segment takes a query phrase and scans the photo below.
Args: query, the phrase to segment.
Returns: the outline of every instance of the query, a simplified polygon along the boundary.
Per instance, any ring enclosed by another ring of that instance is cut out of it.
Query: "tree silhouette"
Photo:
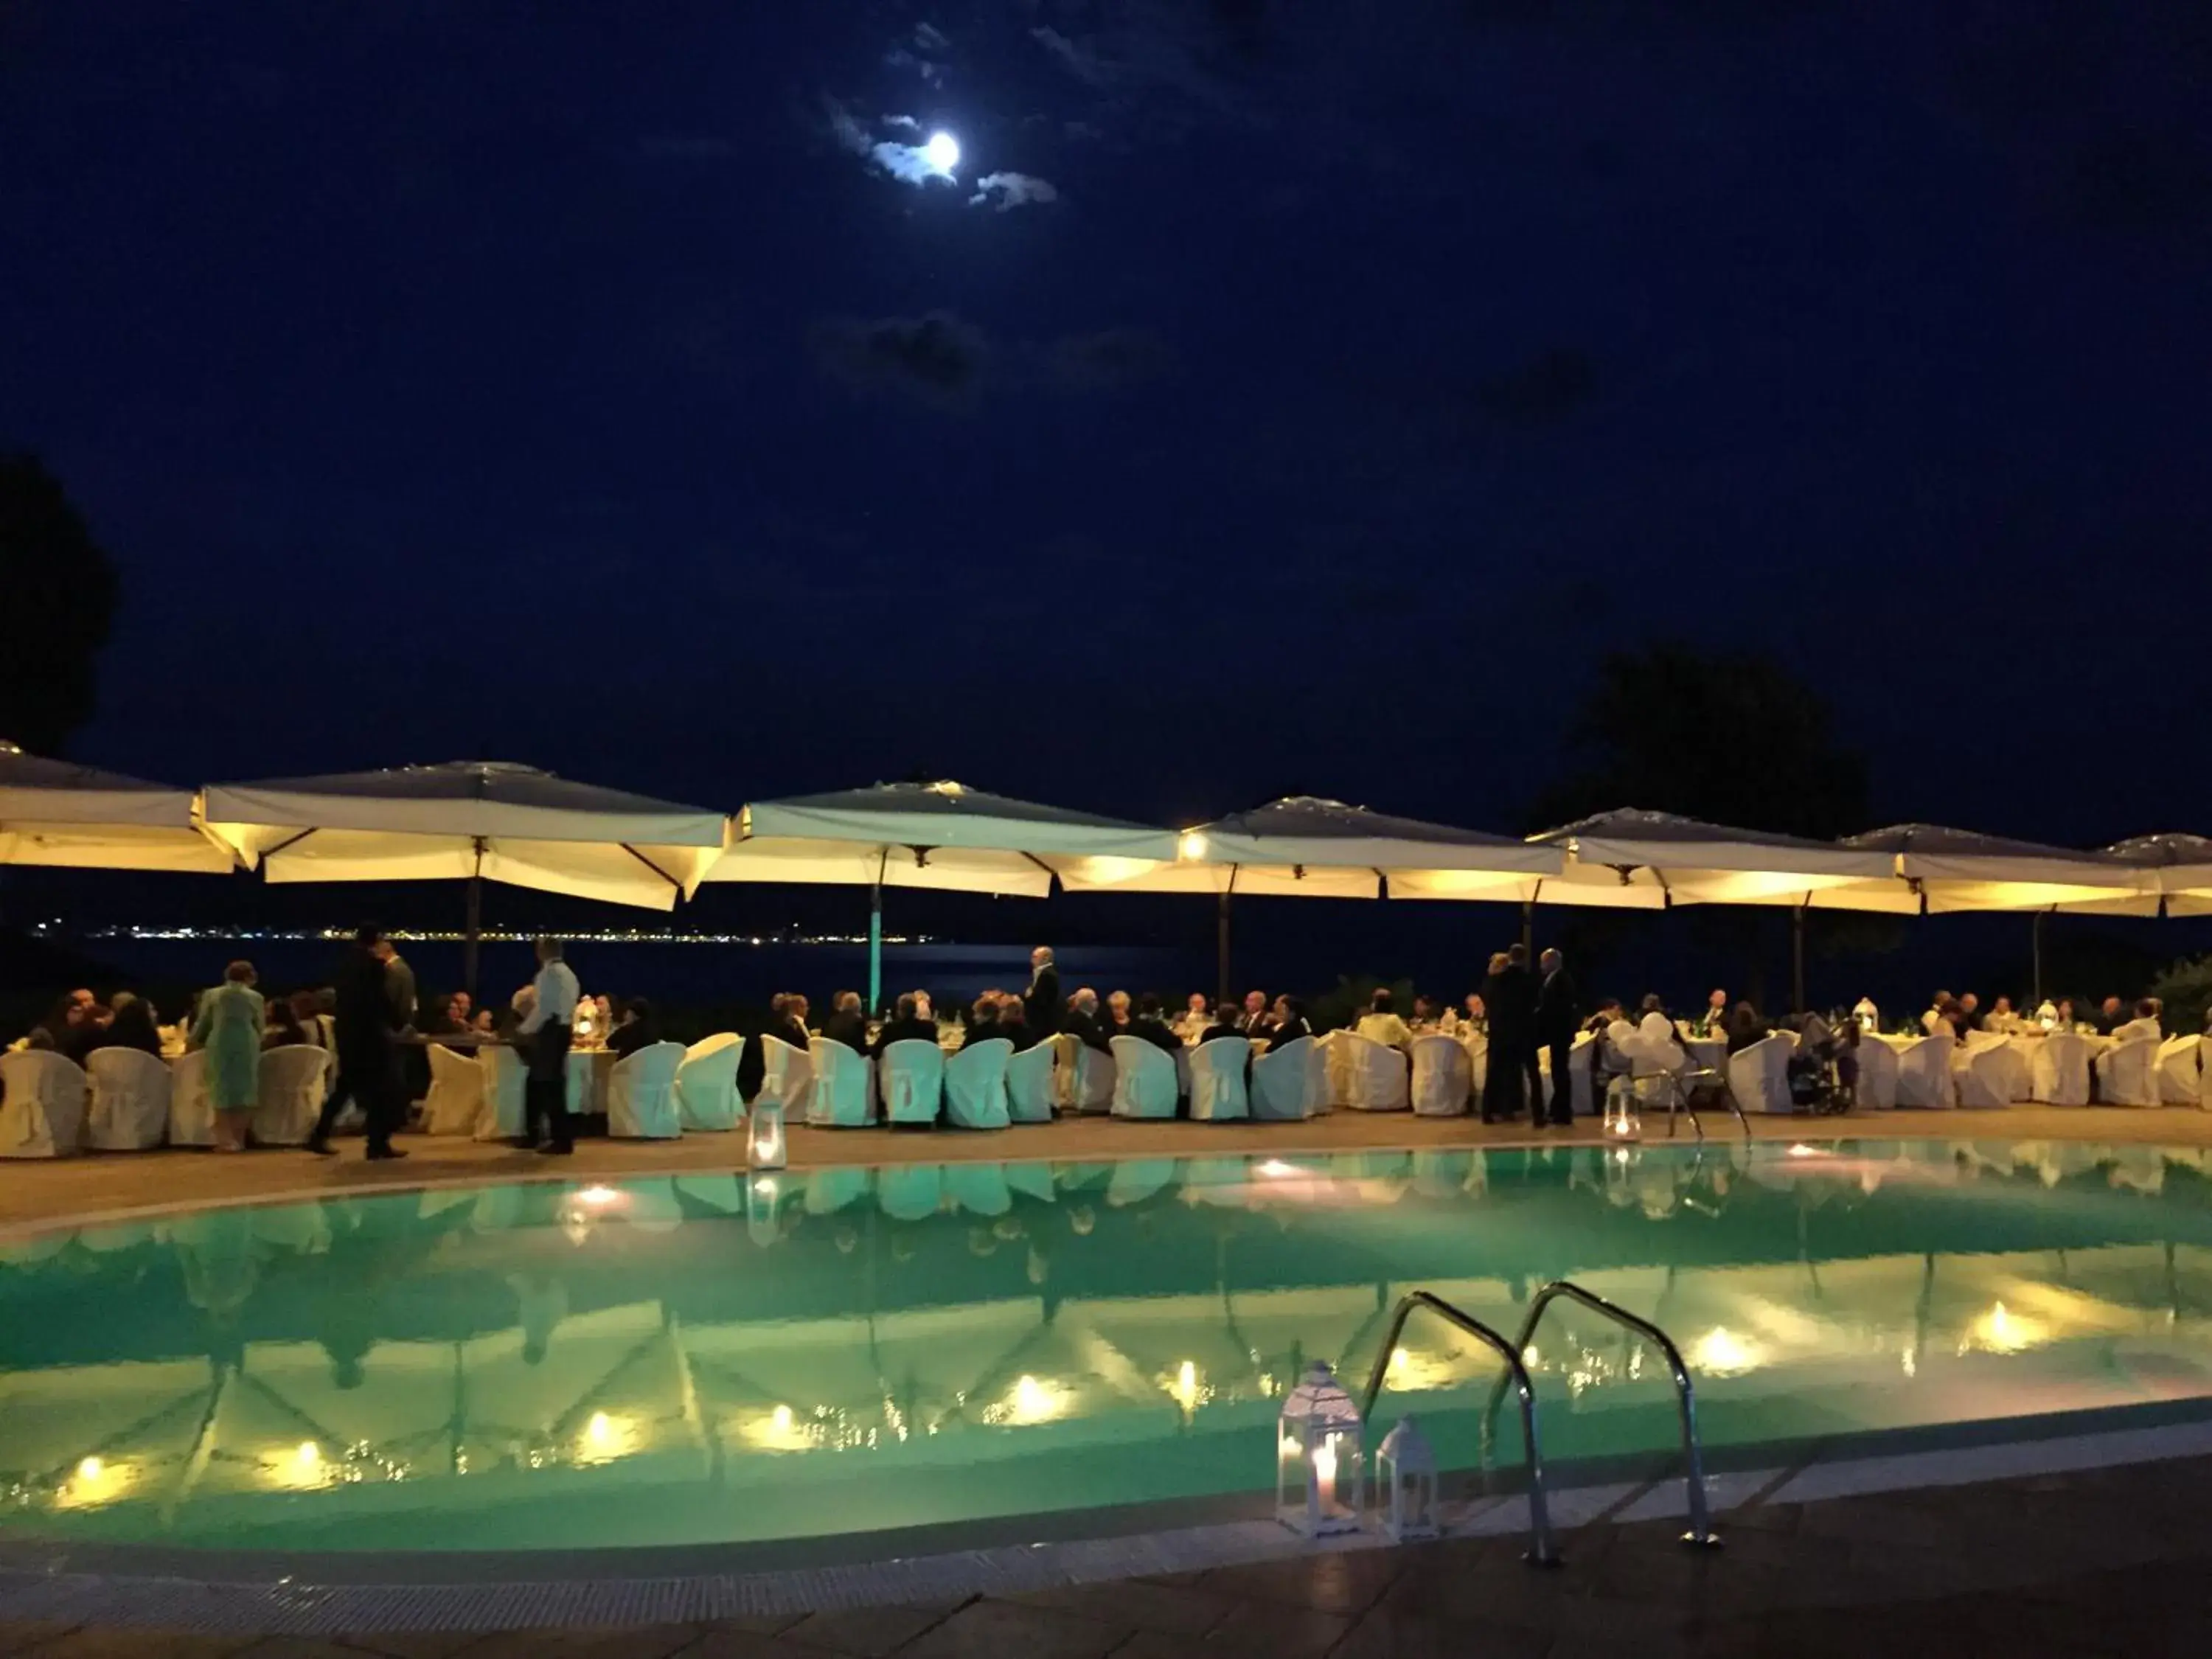
[[[1868,771],[1864,757],[1837,742],[1828,708],[1819,694],[1770,659],[1757,655],[1708,653],[1679,644],[1661,644],[1639,652],[1612,653],[1601,661],[1597,684],[1580,706],[1567,733],[1571,770],[1537,800],[1530,829],[1550,829],[1595,812],[1626,806],[1668,811],[1734,827],[1829,839],[1866,829]]]
[[[70,737],[94,712],[96,657],[108,638],[120,591],[116,570],[55,478],[32,455],[0,453],[0,611],[8,623],[0,652],[0,737],[40,754],[58,754]]]

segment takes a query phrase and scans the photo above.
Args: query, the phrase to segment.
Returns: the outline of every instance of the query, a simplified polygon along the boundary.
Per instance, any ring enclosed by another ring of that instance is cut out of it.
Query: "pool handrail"
[[[1658,1325],[1568,1279],[1548,1281],[1532,1298],[1517,1340],[1516,1354],[1525,1354],[1549,1305],[1562,1297],[1572,1300],[1643,1337],[1659,1351],[1667,1365],[1677,1395],[1681,1431],[1690,1531],[1683,1534],[1682,1542],[1697,1547],[1718,1548],[1723,1540],[1711,1528],[1696,1418],[1694,1384],[1677,1345]],[[1484,1416],[1484,1433],[1487,1436],[1503,1393],[1503,1381],[1492,1393]]]
[[[1680,1074],[1667,1073],[1670,1085],[1668,1103],[1668,1137],[1674,1138],[1677,1108],[1688,1117],[1701,1144],[1706,1136],[1693,1102],[1696,1087],[1710,1080],[1722,1101],[1735,1117],[1747,1143],[1754,1138],[1747,1120],[1725,1076],[1712,1067],[1695,1067]]]
[[[1431,1292],[1417,1289],[1403,1296],[1395,1307],[1360,1402],[1362,1422],[1370,1419],[1402,1330],[1413,1312],[1425,1308],[1493,1350],[1506,1364],[1485,1418],[1485,1445],[1489,1444],[1489,1425],[1507,1382],[1512,1382],[1519,1396],[1523,1431],[1531,1539],[1525,1559],[1534,1566],[1551,1567],[1559,1564],[1550,1527],[1534,1387],[1520,1354],[1522,1345],[1513,1345],[1498,1331]]]

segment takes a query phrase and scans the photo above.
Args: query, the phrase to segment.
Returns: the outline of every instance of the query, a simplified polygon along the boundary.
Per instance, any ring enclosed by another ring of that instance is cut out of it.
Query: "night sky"
[[[1186,822],[1297,789],[1482,827],[1516,829],[1599,654],[1663,638],[1769,649],[1832,697],[1844,736],[1872,751],[1875,813],[2074,841],[2212,824],[2201,696],[2212,592],[2212,8],[2166,3],[1492,0],[1144,0],[904,5],[0,0],[0,445],[34,449],[63,479],[124,571],[125,605],[79,757],[182,782],[485,755],[715,806],[928,769],[1009,793]],[[962,148],[953,178],[923,177],[915,147],[941,129]]]

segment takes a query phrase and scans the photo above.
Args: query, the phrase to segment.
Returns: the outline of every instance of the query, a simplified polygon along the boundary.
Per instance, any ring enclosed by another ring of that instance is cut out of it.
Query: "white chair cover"
[[[736,1076],[742,1053],[742,1040],[737,1034],[725,1031],[711,1035],[689,1048],[677,1069],[675,1085],[680,1125],[684,1132],[724,1133],[736,1129],[744,1120],[744,1106],[738,1094]]]
[[[1193,1121],[1241,1121],[1252,1115],[1247,1083],[1247,1072],[1251,1060],[1251,1044],[1246,1038],[1233,1036],[1216,1038],[1193,1048],[1188,1054],[1188,1097]]]
[[[1410,1103],[1407,1059],[1401,1051],[1351,1032],[1339,1033],[1334,1045],[1345,1051],[1347,1088],[1343,1103],[1354,1110],[1383,1111],[1408,1109]]]
[[[1115,1078],[1110,1108],[1113,1115],[1134,1119],[1171,1119],[1176,1116],[1177,1098],[1176,1057],[1142,1038],[1119,1035],[1109,1039]]]
[[[1302,1036],[1270,1049],[1253,1060],[1249,1097],[1252,1117],[1263,1121],[1295,1121],[1314,1116],[1327,1109],[1328,1083],[1325,1060],[1320,1047],[1310,1036]]]
[[[817,1037],[809,1045],[813,1076],[804,1120],[813,1127],[854,1127],[869,1126],[875,1121],[872,1062],[868,1058],[838,1040]]]
[[[1417,1116],[1457,1116],[1468,1114],[1472,1082],[1472,1066],[1466,1050],[1454,1037],[1437,1035],[1417,1036],[1411,1046],[1411,1105]]]
[[[318,1121],[329,1085],[330,1051],[315,1045],[291,1044],[264,1051],[260,1056],[258,1078],[258,1099],[251,1123],[251,1139],[261,1146],[301,1146],[310,1139]]]
[[[1006,1085],[1011,1121],[1017,1123],[1051,1122],[1054,1111],[1054,1048],[1051,1043],[1039,1042],[1013,1054],[1007,1064]]]
[[[82,1149],[86,1125],[89,1084],[84,1069],[65,1056],[49,1050],[25,1050],[0,1055],[0,1088],[4,1088],[4,1103],[0,1104],[0,1158],[51,1158],[74,1155]]]
[[[157,1056],[134,1048],[99,1048],[88,1056],[85,1067],[90,1085],[90,1105],[83,1142],[89,1147],[109,1151],[135,1151],[160,1146],[167,1131],[173,1079],[169,1066]]]
[[[1486,1087],[1490,1049],[1487,1034],[1477,1032],[1461,1039],[1468,1058],[1471,1091],[1476,1107],[1480,1110],[1481,1097]]]
[[[1081,1043],[1073,1034],[1061,1032],[1048,1036],[1039,1046],[1048,1048],[1054,1054],[1054,1099],[1057,1111],[1069,1114],[1078,1110],[1078,1069]]]
[[[1338,1030],[1324,1033],[1317,1041],[1325,1066],[1327,1099],[1331,1108],[1349,1104],[1352,1088],[1351,1051],[1346,1040],[1352,1033]]]
[[[1595,1036],[1578,1036],[1571,1048],[1569,1058],[1571,1116],[1597,1115],[1601,1095],[1595,1082],[1600,1040]]]
[[[1103,1114],[1110,1109],[1116,1091],[1117,1066],[1112,1053],[1097,1050],[1071,1038],[1076,1043],[1072,1097],[1073,1111],[1086,1115]]]
[[[2090,1103],[2090,1050],[2085,1039],[2072,1032],[2053,1032],[2037,1043],[2031,1064],[2032,1079],[2031,1097],[2035,1101],[2050,1105],[2082,1107]]]
[[[520,1051],[505,1044],[492,1044],[479,1048],[477,1063],[482,1074],[482,1105],[471,1134],[476,1140],[489,1141],[517,1139],[526,1132],[527,1066]]]
[[[170,1103],[167,1139],[170,1146],[209,1147],[215,1144],[215,1119],[207,1079],[205,1050],[190,1050],[172,1063]]]
[[[885,1047],[878,1061],[878,1081],[887,1121],[893,1124],[935,1124],[940,1113],[945,1065],[944,1052],[935,1042],[917,1038],[895,1042]]]
[[[1741,1048],[1729,1057],[1727,1082],[1738,1104],[1747,1113],[1788,1114],[1794,1109],[1787,1079],[1787,1064],[1795,1047],[1786,1034],[1776,1033]]]
[[[608,1088],[608,1134],[613,1138],[643,1139],[673,1139],[680,1137],[682,1126],[675,1096],[676,1071],[684,1057],[684,1046],[671,1041],[650,1044],[617,1062],[611,1070]]]
[[[1951,1060],[1957,1045],[1954,1037],[1948,1033],[1919,1038],[1898,1054],[1896,1103],[1899,1108],[1952,1109],[1957,1104]]]
[[[1858,1063],[1855,1103],[1863,1109],[1888,1110],[1899,1104],[1899,1061],[1897,1054],[1886,1043],[1871,1035],[1865,1035],[1852,1051]]]
[[[995,1037],[968,1045],[942,1063],[946,1123],[958,1128],[983,1130],[1006,1128],[1011,1121],[1007,1086],[1007,1069],[1013,1051],[1011,1040]]]
[[[1959,1106],[1969,1109],[1999,1109],[2009,1106],[2014,1099],[2016,1074],[2025,1068],[2006,1037],[1996,1033],[1969,1032],[1966,1041],[1956,1046],[1950,1060]]]
[[[2100,1102],[2108,1105],[2143,1108],[2157,1107],[2160,1103],[2155,1069],[2159,1041],[2148,1036],[2137,1036],[2120,1042],[2097,1056],[2094,1062]]]
[[[799,1110],[811,1098],[813,1066],[811,1041],[807,1049],[800,1049],[772,1035],[763,1034],[761,1039],[764,1076],[754,1104],[763,1099],[783,1106],[787,1114]]]
[[[431,1083],[422,1107],[422,1132],[431,1135],[471,1136],[476,1132],[483,1108],[484,1071],[473,1056],[464,1055],[441,1043],[432,1042],[428,1049]]]
[[[2170,1105],[2193,1106],[2199,1103],[2201,1086],[2198,1057],[2202,1038],[2195,1034],[2169,1037],[2160,1048],[2155,1060],[2160,1103]]]

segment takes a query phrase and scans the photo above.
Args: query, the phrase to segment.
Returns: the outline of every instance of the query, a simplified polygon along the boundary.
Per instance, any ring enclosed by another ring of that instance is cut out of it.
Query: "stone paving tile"
[[[1229,1595],[1188,1588],[1133,1581],[1064,1586],[1007,1598],[1020,1604],[1048,1607],[1108,1624],[1127,1625],[1141,1629],[1188,1635],[1200,1634],[1218,1626],[1241,1604]]]
[[[250,1635],[208,1636],[128,1627],[83,1627],[65,1633],[27,1650],[40,1659],[231,1659],[258,1639]]]
[[[1543,1659],[1554,1640],[1551,1632],[1493,1625],[1479,1626],[1397,1613],[1380,1607],[1364,1615],[1329,1655],[1329,1659],[1465,1659],[1472,1653],[1483,1659]]]
[[[327,1638],[281,1635],[266,1637],[244,1650],[239,1659],[356,1659],[356,1650]]]
[[[343,1635],[337,1638],[341,1646],[386,1659],[449,1659],[484,1638],[483,1631],[429,1632],[395,1632]]]
[[[1054,1609],[1007,1601],[985,1600],[973,1602],[939,1623],[901,1653],[901,1659],[1098,1659],[1118,1648],[1133,1635],[1131,1626],[1103,1624]],[[1176,1638],[1176,1641],[1187,1643],[1194,1638]]]
[[[680,1650],[676,1659],[819,1659],[820,1650],[807,1648],[771,1632],[727,1624],[712,1626],[694,1644]]]
[[[71,1623],[57,1620],[0,1621],[0,1656],[9,1656],[21,1652],[39,1644],[51,1641],[76,1627]]]
[[[880,1606],[821,1612],[802,1617],[782,1632],[788,1640],[806,1647],[866,1659],[878,1659],[899,1650],[920,1635],[944,1620],[959,1604],[949,1607]]]
[[[1409,1552],[1396,1550],[1365,1550],[1338,1553],[1218,1569],[1204,1576],[1199,1587],[1208,1593],[1288,1604],[1332,1613],[1357,1614],[1370,1607],[1397,1577],[1408,1569]]]
[[[607,1629],[571,1628],[520,1630],[493,1633],[466,1650],[467,1659],[665,1659],[692,1643],[701,1632],[700,1626],[673,1625]]]

